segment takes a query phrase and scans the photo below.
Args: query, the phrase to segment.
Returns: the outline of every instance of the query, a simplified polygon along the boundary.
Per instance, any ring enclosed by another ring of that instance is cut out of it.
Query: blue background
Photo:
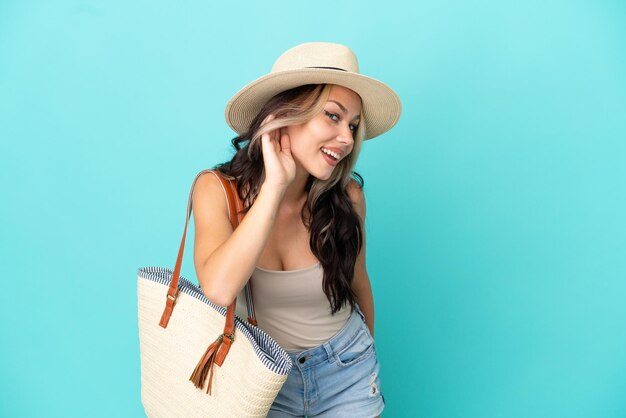
[[[0,297],[0,417],[142,417],[136,302],[136,269],[145,265],[173,266],[183,226],[188,189],[196,172],[229,158],[232,134],[223,118],[227,99],[246,83],[269,71],[274,60],[286,49],[305,41],[333,41],[349,45],[358,54],[362,71],[391,85],[403,99],[403,116],[394,130],[365,144],[358,167],[366,182],[368,262],[377,308],[376,332],[387,417],[626,417],[626,168],[626,5],[621,1],[437,1],[334,2],[82,1],[0,1],[0,145],[2,290]],[[192,237],[188,242],[183,274],[193,278]]]

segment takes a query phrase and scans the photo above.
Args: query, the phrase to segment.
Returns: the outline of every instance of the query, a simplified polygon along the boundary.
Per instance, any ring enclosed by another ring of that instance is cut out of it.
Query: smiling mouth
[[[338,161],[340,158],[339,154],[338,154],[323,147],[322,146],[321,151],[332,158],[336,161]]]

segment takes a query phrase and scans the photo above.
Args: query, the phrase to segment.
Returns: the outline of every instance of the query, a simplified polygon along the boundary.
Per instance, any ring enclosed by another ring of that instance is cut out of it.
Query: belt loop
[[[328,357],[329,362],[335,363],[335,358],[334,351],[329,340],[322,345],[324,348]]]

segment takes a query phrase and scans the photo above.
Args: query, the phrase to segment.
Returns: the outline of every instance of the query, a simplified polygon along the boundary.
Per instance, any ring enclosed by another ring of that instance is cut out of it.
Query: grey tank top
[[[306,350],[325,343],[345,325],[351,313],[350,306],[346,304],[337,314],[331,315],[330,304],[322,288],[323,270],[320,262],[302,269],[285,271],[268,270],[256,267],[252,277],[252,292],[257,322],[259,327],[277,341],[287,352],[294,352]],[[244,291],[237,298],[237,314],[242,318],[247,318]]]

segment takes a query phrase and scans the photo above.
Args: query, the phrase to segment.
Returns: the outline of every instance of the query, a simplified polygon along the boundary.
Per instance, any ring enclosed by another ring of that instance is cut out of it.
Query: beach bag
[[[273,339],[256,326],[250,280],[245,288],[248,321],[235,316],[236,298],[228,308],[215,305],[206,298],[200,287],[180,276],[187,228],[192,209],[192,197],[195,184],[201,173],[210,172],[219,179],[225,192],[232,226],[236,228],[242,217],[242,206],[233,181],[212,170],[202,170],[194,180],[189,194],[185,226],[174,270],[158,267],[146,267],[138,269],[138,316],[141,363],[141,398],[147,417],[184,418],[205,417],[265,417],[287,377],[292,366],[289,356]]]

